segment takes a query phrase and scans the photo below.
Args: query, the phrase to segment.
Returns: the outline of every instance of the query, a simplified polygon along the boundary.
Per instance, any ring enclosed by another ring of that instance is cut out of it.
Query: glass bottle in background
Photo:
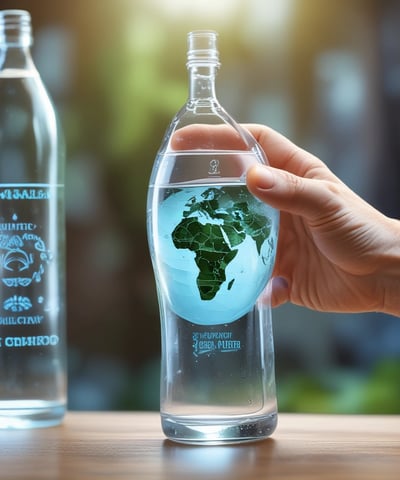
[[[0,428],[28,428],[49,426],[61,423],[66,407],[66,343],[65,320],[65,247],[64,177],[64,154],[62,137],[54,109],[32,60],[30,50],[32,39],[30,13],[20,10],[0,10]]]
[[[147,222],[149,245],[156,279],[161,319],[162,343],[160,408],[163,430],[168,438],[185,443],[214,444],[255,440],[269,436],[275,428],[277,420],[274,368],[274,356],[270,306],[266,286],[272,272],[276,252],[279,217],[278,211],[254,198],[246,189],[245,176],[250,165],[267,162],[256,140],[232,119],[219,104],[215,94],[215,78],[219,63],[216,32],[196,31],[188,34],[189,98],[183,108],[178,112],[167,131],[157,156],[150,179],[147,209]]]

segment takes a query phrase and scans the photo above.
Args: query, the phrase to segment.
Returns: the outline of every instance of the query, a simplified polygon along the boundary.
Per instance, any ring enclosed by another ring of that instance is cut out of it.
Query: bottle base
[[[257,441],[269,437],[275,430],[277,423],[277,413],[270,413],[272,414],[253,417],[249,416],[233,417],[228,417],[223,419],[219,419],[192,417],[179,417],[161,414],[161,422],[164,433],[170,440],[181,443],[203,445],[213,445],[232,444]]]
[[[66,404],[57,402],[36,401],[0,401],[0,429],[29,429],[49,427],[59,425],[63,420],[66,410]]]

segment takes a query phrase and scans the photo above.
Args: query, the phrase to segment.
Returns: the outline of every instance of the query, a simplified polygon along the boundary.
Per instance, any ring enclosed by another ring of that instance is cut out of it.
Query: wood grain
[[[45,429],[0,431],[0,479],[46,479],[87,480],[109,478],[114,480],[195,479],[231,479],[251,480],[255,479],[338,480],[400,480],[400,416],[345,416],[280,414],[278,428],[272,437],[260,442],[231,446],[188,446],[176,444],[165,439],[160,428],[158,413],[69,412],[62,426]]]

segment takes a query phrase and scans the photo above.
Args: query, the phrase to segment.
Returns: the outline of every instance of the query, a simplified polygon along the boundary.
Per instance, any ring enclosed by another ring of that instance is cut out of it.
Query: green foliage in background
[[[85,36],[84,49],[90,52],[80,66],[77,104],[64,119],[67,133],[72,145],[85,146],[96,158],[107,177],[124,223],[140,223],[144,228],[145,203],[149,174],[165,129],[175,113],[183,104],[187,95],[187,81],[185,69],[185,33],[181,34],[182,47],[178,56],[173,42],[168,43],[168,29],[157,16],[148,16],[132,10],[127,3],[125,12],[121,7],[116,13],[113,9],[103,11],[97,23],[101,25],[108,21],[103,36]],[[181,74],[165,74],[175,70]]]
[[[377,363],[369,374],[362,375],[358,372],[352,373],[348,371],[337,370],[323,373],[319,376],[304,375],[300,373],[277,380],[279,410],[287,412],[318,413],[396,414],[400,414],[400,359],[386,359]]]

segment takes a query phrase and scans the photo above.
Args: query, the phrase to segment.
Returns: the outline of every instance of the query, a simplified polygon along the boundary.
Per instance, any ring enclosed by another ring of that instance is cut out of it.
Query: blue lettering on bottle
[[[232,332],[213,332],[208,331],[204,332],[194,332],[192,335],[193,356],[197,356],[219,352],[223,353],[230,352],[235,352],[241,350],[241,341],[232,338]]]
[[[40,223],[42,212],[46,212],[48,208],[48,202],[56,192],[58,185],[40,184],[0,184],[0,201],[8,201],[3,203],[5,209],[0,218],[0,258],[1,282],[3,286],[3,294],[0,300],[0,326],[17,329],[24,326],[38,326],[46,321],[46,299],[40,286],[43,277],[49,265],[53,260],[53,253],[48,247],[47,228]],[[6,336],[0,337],[0,347],[14,348],[31,347],[50,347],[59,344],[59,336],[50,334],[32,335],[29,332],[28,336]],[[5,216],[6,211],[11,212],[9,217]]]
[[[42,336],[16,337],[6,337],[4,340],[4,346],[9,348],[22,347],[28,347],[51,346],[56,346],[59,342],[59,337],[56,335],[40,335]]]
[[[0,199],[3,200],[50,200],[50,190],[45,188],[40,187],[27,184],[28,185],[23,184],[17,188],[0,188]]]

